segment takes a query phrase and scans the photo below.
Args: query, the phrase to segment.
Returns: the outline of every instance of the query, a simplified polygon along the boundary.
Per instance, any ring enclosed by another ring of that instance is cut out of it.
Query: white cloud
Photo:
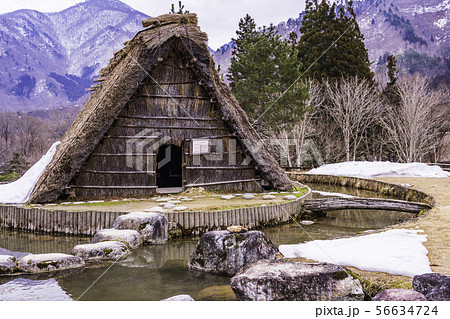
[[[183,0],[186,9],[198,14],[199,18],[199,24],[203,31],[207,32],[209,37],[209,46],[215,49],[228,42],[235,36],[235,30],[237,29],[239,20],[248,13],[254,18],[258,26],[267,25],[271,23],[277,24],[290,18],[296,18],[301,11],[304,10],[304,0],[281,0],[279,1],[269,0]],[[4,13],[21,9],[32,9],[44,12],[50,12],[59,11],[84,1],[76,0],[58,0],[46,1],[24,0],[1,0],[0,7],[0,13]],[[169,12],[172,2],[178,8],[178,0],[123,0],[123,2],[137,10],[145,13],[151,16],[155,16]]]

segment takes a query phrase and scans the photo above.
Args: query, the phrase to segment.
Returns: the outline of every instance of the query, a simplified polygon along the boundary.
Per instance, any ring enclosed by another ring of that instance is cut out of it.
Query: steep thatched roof
[[[195,14],[185,15],[166,15],[145,20],[143,24],[150,27],[137,33],[133,39],[125,43],[125,48],[115,53],[108,66],[102,70],[100,77],[104,79],[95,91],[79,115],[63,137],[55,155],[36,185],[30,197],[30,203],[49,202],[57,199],[92,152],[117,117],[119,113],[126,105],[159,58],[170,50],[179,49],[184,55],[192,57],[193,68],[200,78],[206,82],[206,86],[217,101],[222,117],[241,140],[246,141],[247,151],[252,154],[264,179],[271,183],[273,187],[284,190],[291,187],[291,182],[275,160],[265,148],[253,150],[249,146],[260,145],[260,138],[252,127],[245,113],[242,109],[226,84],[221,81],[215,69],[214,62],[209,53],[207,45],[207,35],[196,25],[197,19]]]

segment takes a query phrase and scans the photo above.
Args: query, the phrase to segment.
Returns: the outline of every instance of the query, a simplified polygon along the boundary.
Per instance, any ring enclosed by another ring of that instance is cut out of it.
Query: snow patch
[[[422,230],[395,229],[384,232],[351,238],[347,238],[332,240],[320,240],[294,245],[280,245],[279,250],[287,258],[303,257],[321,262],[335,263],[344,266],[352,266],[362,270],[371,271],[384,272],[396,275],[401,275],[411,277],[425,273],[431,273],[430,263],[427,256],[428,250],[421,244],[426,241],[426,235],[419,235]]]
[[[450,177],[450,173],[446,172],[438,166],[431,166],[424,163],[402,163],[380,162],[369,162],[365,161],[361,162],[356,161],[354,162],[347,162],[322,165],[321,167],[310,170],[307,174],[314,174],[333,175],[368,178],[375,177],[432,177],[441,178]]]
[[[434,23],[438,28],[443,29],[444,29],[448,22],[448,21],[447,17],[443,17],[445,18],[440,19]]]
[[[55,142],[51,147],[47,153],[34,165],[19,179],[17,181],[4,185],[0,185],[0,203],[5,204],[13,204],[26,203],[29,199],[31,193],[39,179],[52,159],[60,142]]]

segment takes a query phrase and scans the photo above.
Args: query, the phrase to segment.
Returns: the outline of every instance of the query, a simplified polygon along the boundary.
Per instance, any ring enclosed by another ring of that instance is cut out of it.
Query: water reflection
[[[14,277],[0,277],[0,300],[64,300],[77,299],[82,296],[81,300],[159,300],[180,294],[189,294],[196,300],[236,300],[230,288],[228,277],[189,271],[187,267],[190,254],[195,248],[198,238],[189,238],[172,241],[164,245],[138,247],[128,258],[113,265],[90,290],[86,291],[105,271],[111,264],[92,264],[86,268],[72,271],[30,276]],[[294,223],[263,230],[276,245],[287,244],[295,244],[307,241],[355,235],[360,232],[370,229],[377,229],[404,221],[414,216],[406,213],[372,210],[342,210],[328,212],[327,216],[317,220],[315,224],[301,227]],[[91,242],[90,238],[44,235],[0,230],[0,254],[12,254],[18,258],[29,253],[49,253],[56,252],[69,253],[75,245]],[[321,187],[314,185],[315,189],[331,192],[343,193],[356,196],[381,197],[376,193],[329,185]]]
[[[7,284],[0,285],[0,301],[69,301],[73,299],[59,286],[59,284],[55,279],[41,280],[32,280],[24,278],[18,278],[5,283]]]

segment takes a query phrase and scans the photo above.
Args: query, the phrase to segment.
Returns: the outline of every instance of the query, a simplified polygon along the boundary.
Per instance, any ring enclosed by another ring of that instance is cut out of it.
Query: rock
[[[285,200],[295,200],[298,198],[294,195],[286,195],[282,198]]]
[[[167,203],[173,204],[177,205],[175,204],[179,204],[182,202],[179,200],[170,200],[172,201],[168,201]]]
[[[242,268],[261,259],[274,259],[275,255],[279,253],[278,249],[262,231],[250,231],[243,233],[232,233],[226,231],[218,231],[206,232],[201,238],[196,248],[190,257],[189,264],[189,269],[218,274],[234,275]]]
[[[83,259],[79,257],[65,254],[57,253],[53,253],[51,254],[32,254],[22,257],[18,262],[18,267],[20,271],[28,273],[38,273],[77,268],[86,266]]]
[[[143,210],[146,212],[153,212],[162,213],[166,210],[162,207],[161,207],[155,206],[157,207],[153,207],[149,209]]]
[[[311,301],[333,301],[337,300],[348,301],[358,301],[364,299],[364,293],[359,280],[346,273],[340,266],[326,263],[312,264],[279,260],[261,260],[244,268],[235,276],[231,278],[231,287],[239,300],[275,300],[279,301],[286,300]]]
[[[450,301],[450,276],[448,276],[436,273],[426,273],[428,274],[417,275],[413,277],[412,285],[414,290],[424,295],[428,301]]]
[[[12,256],[6,255],[0,255],[0,275],[9,274],[10,274],[17,271],[16,258]]]
[[[113,224],[113,229],[129,229],[138,231],[141,234],[144,244],[162,244],[166,242],[168,238],[168,222],[167,217],[163,215],[158,213],[140,212],[131,213],[117,217]]]
[[[131,252],[128,246],[122,242],[116,241],[105,241],[92,244],[87,244],[79,245],[75,246],[72,250],[72,255],[83,258],[85,260],[116,260],[125,259]]]
[[[155,201],[158,202],[167,202],[172,200],[176,200],[173,198],[169,198],[169,197],[167,198],[160,198]]]
[[[230,226],[226,229],[231,233],[241,233],[249,231],[247,230],[249,229],[242,227],[244,226],[233,225],[231,226]]]
[[[266,194],[271,195],[276,195],[279,193],[275,192],[269,192]]]
[[[160,300],[163,301],[195,301],[191,296],[187,295],[177,295],[166,299]]]
[[[197,196],[193,196],[193,198],[204,198],[207,196],[205,195],[195,195]]]
[[[176,205],[172,203],[167,202],[169,203],[164,204],[163,208],[166,209],[172,209],[176,207]]]
[[[229,200],[234,198],[236,196],[232,195],[223,195],[219,197],[223,200]]]
[[[181,201],[186,201],[184,202],[189,201],[193,201],[193,199],[189,198],[184,198],[186,199],[181,199]]]
[[[178,206],[173,209],[175,211],[184,211],[188,210],[188,207],[182,206]]]
[[[373,301],[427,301],[427,300],[424,295],[418,292],[412,290],[404,289],[388,289],[382,291],[372,298]]]
[[[138,231],[132,230],[128,230],[108,229],[98,230],[94,236],[92,242],[95,243],[107,241],[118,241],[127,243],[130,249],[134,249],[141,245],[143,241],[141,236]]]
[[[234,194],[235,197],[240,197],[244,195],[240,193],[239,193],[238,194]]]
[[[263,195],[262,199],[265,200],[272,200],[276,199],[276,196],[272,195]]]
[[[302,220],[304,221],[300,221],[300,224],[305,225],[311,225],[315,223],[314,221]]]
[[[255,197],[253,194],[247,193],[243,195],[243,199],[250,200],[250,199],[254,199]]]

